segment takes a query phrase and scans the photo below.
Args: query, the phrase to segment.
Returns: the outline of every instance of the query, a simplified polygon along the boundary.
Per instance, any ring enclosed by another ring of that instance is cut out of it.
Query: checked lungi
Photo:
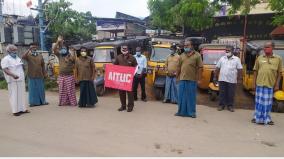
[[[178,86],[176,81],[176,77],[173,77],[167,76],[166,79],[165,91],[165,95],[164,100],[166,101],[168,100],[172,103],[177,103],[178,101],[178,92],[177,88]]]
[[[75,80],[73,75],[61,75],[58,77],[59,91],[59,106],[66,106],[68,105],[73,106],[77,106],[76,92],[75,89]]]
[[[258,86],[256,87],[255,102],[255,109],[254,118],[256,122],[256,123],[263,124],[268,124],[271,120],[270,112],[271,112],[273,100],[273,88],[264,87],[260,86]]]

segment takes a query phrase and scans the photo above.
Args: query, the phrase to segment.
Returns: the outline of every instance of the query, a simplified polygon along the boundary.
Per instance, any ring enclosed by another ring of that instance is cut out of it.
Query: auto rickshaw
[[[243,75],[243,88],[246,92],[247,91],[253,95],[255,95],[255,93],[253,89],[254,73],[253,69],[255,64],[255,62],[258,56],[264,54],[263,50],[264,44],[272,40],[259,40],[257,41],[252,41],[248,42],[246,46],[246,50],[244,54]],[[283,78],[284,74],[283,70],[281,79],[279,85],[279,91],[274,92],[273,106],[272,111],[277,112],[284,112],[284,82]],[[275,40],[275,47],[273,51],[274,54],[279,56],[283,58],[281,59],[284,60],[284,40]]]
[[[103,42],[96,44],[93,55],[93,60],[94,60],[97,72],[97,75],[95,83],[96,83],[96,92],[98,96],[102,96],[105,92],[104,80],[105,66],[107,64],[112,64],[117,56],[122,53],[121,52],[120,50],[122,45],[127,45],[131,54],[134,54],[136,50],[136,47],[141,47],[145,54],[147,54],[149,46],[149,38],[144,36],[140,36],[130,39],[111,40],[109,41]]]
[[[226,54],[226,45],[222,44],[201,44],[200,47],[199,47],[201,51],[200,51],[203,61],[203,67],[202,76],[200,80],[199,79],[198,87],[204,90],[208,90],[208,91],[210,95],[210,100],[215,101],[217,97],[219,92],[219,88],[218,83],[214,82],[216,83],[213,82],[215,69],[216,69],[216,65],[220,58]]]
[[[170,49],[173,44],[179,44],[181,40],[182,39],[174,39],[154,38],[156,39],[152,39],[152,49],[150,58],[148,62],[147,84],[153,86],[154,88],[155,99],[159,100],[163,99],[165,89],[166,77],[165,59],[171,54],[171,49]]]

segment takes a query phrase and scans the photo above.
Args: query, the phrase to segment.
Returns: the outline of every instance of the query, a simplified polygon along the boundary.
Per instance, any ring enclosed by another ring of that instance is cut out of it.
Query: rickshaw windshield
[[[111,52],[115,52],[114,51],[113,49],[100,49],[96,48],[94,52],[93,58],[94,62],[112,62],[111,56]]]
[[[156,47],[155,49],[155,46],[152,50],[152,52],[150,60],[156,62],[165,62],[165,61],[168,56],[169,55],[171,54],[171,50],[168,48],[160,48]]]
[[[202,54],[203,56],[203,64],[208,65],[216,65],[221,57],[226,55],[224,54],[226,53],[225,50],[203,50]]]

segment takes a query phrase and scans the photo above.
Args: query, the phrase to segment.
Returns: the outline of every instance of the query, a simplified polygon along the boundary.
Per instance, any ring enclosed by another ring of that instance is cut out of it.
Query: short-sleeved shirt
[[[147,67],[147,58],[143,55],[140,56],[140,57],[136,55],[133,57],[135,57],[138,65],[137,72],[136,73],[140,75],[141,74],[143,73],[143,69],[146,69]]]
[[[216,66],[216,67],[220,69],[219,80],[220,81],[231,83],[237,83],[238,70],[241,70],[243,68],[240,60],[237,56],[233,56],[230,58],[226,57],[228,56],[225,56],[221,57]]]
[[[193,52],[195,53],[191,55],[185,54],[180,55],[179,65],[180,69],[180,73],[179,78],[180,80],[184,80],[197,81],[198,68],[199,69],[203,67],[201,56],[198,52]]]
[[[134,56],[130,54],[126,55],[126,56],[122,54],[121,54],[117,56],[114,63],[115,65],[128,66],[136,67],[137,66],[137,62]]]
[[[8,75],[4,72],[4,75],[7,82],[8,83],[19,81],[24,81],[25,79],[24,71],[23,69],[23,65],[24,65],[22,60],[17,56],[16,58],[11,57],[10,55],[7,55],[2,59],[1,64],[2,69],[4,69],[8,68],[10,72],[18,76],[19,77],[18,79],[14,79],[14,78]]]
[[[40,54],[39,54],[36,56],[34,56],[30,53],[28,53],[27,57],[24,59],[27,61],[28,67],[28,77],[33,78],[44,78],[44,74],[45,66],[43,56]]]
[[[175,55],[169,55],[166,60],[165,63],[166,68],[168,73],[171,74],[172,74],[176,73],[179,65],[179,60],[180,56],[177,54],[173,54]]]
[[[92,59],[93,58],[88,57],[84,58],[85,57],[79,57],[78,59],[77,57],[75,68],[76,66],[76,72],[77,70],[78,77],[77,77],[79,81],[92,81],[93,79],[93,71],[95,68],[94,63]]]
[[[73,75],[74,72],[73,71],[75,67],[75,57],[73,56],[67,55],[66,57],[59,55],[57,55],[59,60],[59,74],[62,75]]]
[[[258,86],[263,86],[271,88],[273,88],[277,79],[277,74],[281,72],[282,72],[282,59],[281,57],[277,55],[273,55],[273,56],[268,58],[268,57],[264,55],[260,55],[257,59],[255,63],[254,70],[257,71],[257,75],[256,84]]]

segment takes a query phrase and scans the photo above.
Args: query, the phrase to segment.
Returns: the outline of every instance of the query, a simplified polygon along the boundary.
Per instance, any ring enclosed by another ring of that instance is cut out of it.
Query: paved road
[[[134,112],[131,113],[115,111],[119,106],[119,99],[115,97],[104,97],[100,98],[96,108],[83,109],[75,107],[57,107],[57,93],[47,93],[47,97],[50,103],[49,106],[30,108],[32,113],[18,117],[11,116],[7,95],[8,91],[0,91],[0,123],[1,127],[0,134],[0,156],[284,156],[284,114],[271,114],[276,125],[272,126],[263,126],[251,124],[250,121],[253,110],[238,110],[234,113],[226,111],[219,112],[214,108],[206,106],[198,105],[197,109],[198,113],[198,119],[175,117],[176,106],[153,101],[145,103],[140,101],[137,102]]]

